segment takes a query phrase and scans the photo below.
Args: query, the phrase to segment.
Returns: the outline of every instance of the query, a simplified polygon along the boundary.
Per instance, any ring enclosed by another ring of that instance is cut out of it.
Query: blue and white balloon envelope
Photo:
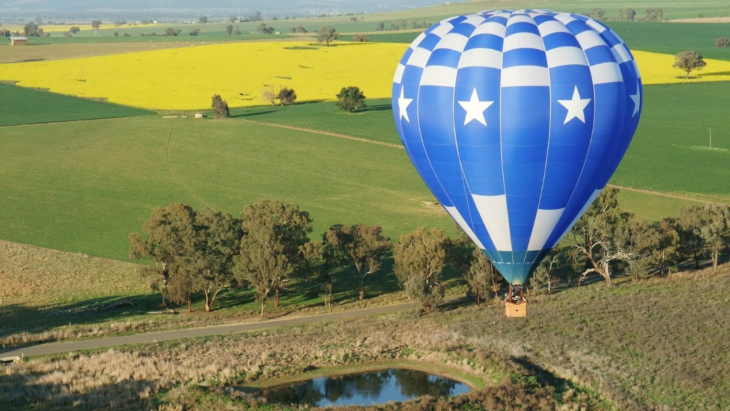
[[[570,229],[604,188],[620,162],[634,134],[641,114],[642,88],[638,67],[628,48],[614,32],[601,23],[585,16],[540,10],[497,10],[447,19],[429,28],[410,45],[397,68],[393,85],[392,98],[395,123],[408,155],[427,186],[456,222],[491,260],[509,284],[523,285],[536,266]]]

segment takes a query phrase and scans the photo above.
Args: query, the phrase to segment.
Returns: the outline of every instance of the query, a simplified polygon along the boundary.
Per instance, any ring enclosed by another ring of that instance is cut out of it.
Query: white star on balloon
[[[581,99],[577,86],[575,86],[573,95],[571,100],[558,100],[559,103],[568,110],[564,123],[566,124],[573,119],[577,118],[585,124],[585,115],[584,110],[592,99]]]
[[[480,101],[475,87],[469,101],[458,101],[462,108],[466,111],[466,115],[464,123],[465,126],[473,120],[477,121],[487,127],[487,124],[484,113],[487,108],[493,104],[493,101]]]
[[[411,103],[414,99],[410,99],[404,98],[404,87],[402,87],[401,90],[400,96],[398,100],[399,112],[399,119],[405,118],[407,122],[411,123],[410,122],[408,115],[407,108]]]
[[[634,104],[634,110],[632,116],[632,118],[636,116],[639,111],[641,98],[639,89],[639,85],[637,81],[636,88],[636,94],[630,95],[630,97],[632,100]]]

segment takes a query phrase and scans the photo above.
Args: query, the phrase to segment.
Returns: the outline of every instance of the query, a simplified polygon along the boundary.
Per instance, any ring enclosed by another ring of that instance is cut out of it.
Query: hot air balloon
[[[455,221],[490,259],[503,277],[516,289],[524,284],[538,264],[571,228],[604,188],[620,162],[634,134],[641,114],[642,88],[638,67],[626,44],[607,26],[586,16],[542,10],[496,10],[446,19],[426,30],[410,45],[397,67],[393,83],[392,100],[395,123],[406,152],[427,186]]]

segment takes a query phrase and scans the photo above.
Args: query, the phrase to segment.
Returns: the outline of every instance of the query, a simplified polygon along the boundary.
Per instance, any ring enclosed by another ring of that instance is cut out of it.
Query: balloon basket
[[[514,303],[507,301],[505,303],[505,312],[507,317],[527,317],[527,302],[523,300],[522,302],[518,303]]]

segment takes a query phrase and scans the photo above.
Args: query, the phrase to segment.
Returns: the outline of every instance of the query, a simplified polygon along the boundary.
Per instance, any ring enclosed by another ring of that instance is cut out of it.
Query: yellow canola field
[[[700,70],[695,70],[690,73],[690,79],[686,79],[686,73],[682,70],[671,68],[675,60],[675,55],[665,54],[641,51],[632,51],[640,70],[643,84],[647,85],[654,84],[664,84],[723,81],[730,81],[730,61],[717,60],[711,59],[705,59],[707,66]]]
[[[397,64],[406,48],[407,44],[371,43],[340,43],[331,47],[322,47],[302,42],[252,42],[210,45],[55,61],[6,64],[0,64],[0,80],[18,81],[21,86],[49,89],[54,92],[90,98],[106,98],[111,102],[156,110],[193,110],[209,108],[212,94],[220,94],[231,108],[266,104],[261,95],[264,89],[295,88],[299,101],[332,100],[342,87],[353,85],[360,87],[369,98],[382,98],[390,96],[393,75]],[[701,71],[692,73],[692,79],[685,81],[683,71],[671,68],[674,56],[635,50],[634,54],[640,68],[644,84],[682,83],[704,81],[730,81],[730,62],[707,59],[707,67]]]
[[[6,64],[0,65],[0,80],[16,80],[20,86],[46,88],[54,92],[92,98],[106,98],[111,102],[150,109],[187,110],[209,108],[213,94],[220,94],[231,108],[266,104],[261,97],[263,89],[287,87],[294,88],[300,101],[331,100],[344,87],[352,85],[360,87],[368,98],[390,96],[393,74],[407,44],[343,43],[328,47],[318,47],[302,42],[252,42],[203,46],[44,62]]]

